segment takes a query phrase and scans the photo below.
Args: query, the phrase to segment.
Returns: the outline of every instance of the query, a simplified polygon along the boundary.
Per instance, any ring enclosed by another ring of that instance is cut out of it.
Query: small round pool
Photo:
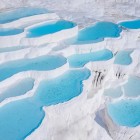
[[[134,127],[139,125],[140,123],[140,100],[131,99],[127,99],[125,100],[121,100],[117,102],[113,103],[110,103],[108,106],[108,113],[109,115],[115,123],[116,123],[123,126]]]
[[[127,51],[119,51],[116,55],[114,62],[114,64],[126,65],[130,65],[132,63],[132,59],[131,56],[130,56],[133,51],[129,51],[125,50]]]
[[[136,97],[140,96],[140,77],[134,76],[130,76],[127,83],[123,86],[124,88],[125,96],[130,97]]]

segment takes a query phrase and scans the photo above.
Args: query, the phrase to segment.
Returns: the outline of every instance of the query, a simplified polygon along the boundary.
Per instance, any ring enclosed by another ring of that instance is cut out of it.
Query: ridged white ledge
[[[37,46],[42,45],[48,43],[58,42],[62,40],[70,38],[76,36],[78,33],[78,27],[76,24],[74,27],[67,29],[63,29],[59,31],[54,33],[41,36],[42,37],[28,38],[26,37],[21,40],[21,44],[24,46]],[[32,26],[30,26],[26,28],[25,27],[25,32],[28,32],[29,29],[36,26],[41,25],[47,22],[41,22],[43,23],[39,23]],[[56,20],[51,20],[54,21],[58,21]],[[50,24],[50,21],[49,22]]]
[[[55,13],[47,13],[45,14],[35,15],[27,17],[24,17],[14,21],[8,23],[2,24],[0,24],[0,28],[17,28],[29,26],[33,24],[47,20],[59,19],[59,16]]]

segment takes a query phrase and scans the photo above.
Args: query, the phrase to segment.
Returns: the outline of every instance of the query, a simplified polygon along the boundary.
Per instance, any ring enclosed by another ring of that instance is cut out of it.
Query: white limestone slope
[[[45,112],[45,117],[39,127],[30,135],[25,140],[140,140],[140,126],[133,128],[119,126],[113,122],[106,112],[106,105],[111,99],[107,97],[104,97],[103,93],[106,88],[126,82],[130,75],[135,75],[140,77],[140,30],[124,30],[119,38],[106,38],[104,41],[96,43],[80,45],[69,45],[62,40],[76,35],[78,31],[78,27],[77,26],[70,30],[60,32],[51,37],[44,36],[37,41],[33,39],[29,40],[25,38],[25,32],[12,37],[0,37],[1,48],[16,46],[26,46],[28,47],[18,51],[0,53],[0,64],[13,60],[28,58],[33,58],[48,54],[59,54],[67,57],[73,54],[77,54],[91,52],[106,48],[112,51],[114,55],[120,50],[131,49],[135,50],[131,55],[133,63],[127,66],[117,65],[113,65],[114,58],[108,61],[90,62],[84,66],[91,71],[91,75],[89,79],[84,82],[84,89],[81,95],[65,103],[62,103],[43,108]],[[140,0],[134,0],[131,1],[127,0],[111,0],[107,1],[103,0],[39,0],[34,1],[30,0],[14,0],[14,3],[9,0],[0,0],[0,10],[23,6],[40,6],[45,7],[56,12],[57,14],[53,13],[38,15],[18,20],[4,25],[0,25],[0,27],[26,27],[25,29],[34,24],[36,25],[45,20],[49,21],[52,20],[57,20],[61,18],[74,21],[78,24],[79,28],[85,27],[95,21],[102,20],[117,21],[132,18],[138,18],[140,13]],[[7,99],[0,103],[0,107],[12,101],[14,101],[32,96],[37,88],[41,80],[54,78],[62,74],[69,69],[68,63],[63,66],[54,70],[45,72],[31,71],[19,73],[11,77],[0,83],[0,90],[10,87],[13,82],[26,77],[36,79],[32,90],[21,96],[14,97]],[[97,78],[99,78],[101,82],[97,82]],[[64,47],[60,49],[60,48],[63,43]],[[120,73],[121,77],[118,77],[118,73]]]
[[[0,3],[0,8],[1,10],[13,8],[17,7],[30,6],[36,6],[45,7],[50,10],[52,10],[59,14],[62,17],[69,20],[73,20],[77,23],[83,26],[87,25],[95,20],[111,20],[115,21],[127,19],[135,17],[139,17],[140,13],[140,7],[139,9],[140,1],[138,0],[107,0],[109,1],[103,0],[57,0],[35,0],[37,1],[29,0],[15,0],[12,2],[9,0],[1,0]]]
[[[42,123],[38,129],[34,131],[31,135],[26,138],[28,140],[34,140],[32,139],[41,140],[47,140],[45,139],[54,140],[71,140],[69,139],[78,140],[99,140],[97,139],[104,140],[140,140],[140,130],[139,126],[132,128],[119,126],[113,122],[109,116],[106,111],[106,104],[111,100],[107,97],[105,98],[103,94],[104,90],[109,87],[113,84],[118,84],[126,81],[129,75],[135,75],[140,76],[139,73],[140,71],[136,69],[139,65],[139,56],[140,52],[139,48],[134,44],[139,44],[138,38],[139,30],[135,31],[136,32],[134,35],[134,31],[128,30],[127,32],[123,31],[122,36],[116,39],[112,39],[108,38],[103,42],[96,43],[91,45],[88,44],[80,47],[80,46],[75,49],[74,45],[68,47],[56,52],[60,53],[66,57],[67,57],[73,54],[85,53],[99,50],[105,48],[107,48],[111,50],[115,53],[121,50],[133,49],[134,50],[131,56],[132,60],[133,60],[131,64],[127,66],[119,65],[113,65],[114,58],[108,61],[98,62],[92,62],[88,63],[85,67],[87,67],[92,73],[89,79],[84,82],[84,90],[82,94],[68,102],[48,107],[43,107],[46,115]],[[132,35],[133,33],[133,37],[129,38],[129,42],[135,42],[127,47],[127,39],[123,36]],[[101,81],[102,82],[97,82],[97,76]],[[118,77],[118,73],[120,73],[121,77]],[[118,42],[113,44],[113,41]],[[106,40],[111,43],[105,43],[107,41]],[[93,49],[90,47],[93,46]],[[103,45],[104,43],[107,45]],[[101,74],[99,77],[99,73]],[[102,76],[104,77],[102,80]],[[98,45],[98,47],[95,46]]]

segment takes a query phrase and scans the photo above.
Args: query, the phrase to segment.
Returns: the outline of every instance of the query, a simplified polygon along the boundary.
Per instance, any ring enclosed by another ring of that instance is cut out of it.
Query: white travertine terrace
[[[3,64],[9,61],[27,58],[33,58],[44,55],[50,54],[57,55],[61,55],[67,58],[69,56],[73,54],[79,54],[98,51],[105,48],[111,50],[114,56],[113,58],[107,61],[89,62],[84,67],[89,69],[91,73],[90,77],[82,83],[84,84],[83,91],[80,95],[67,102],[62,103],[42,108],[45,112],[45,116],[41,124],[31,135],[27,136],[26,140],[94,140],[140,140],[140,125],[133,128],[122,126],[115,124],[109,116],[106,108],[109,101],[115,102],[125,97],[123,96],[114,100],[109,97],[103,96],[104,90],[114,86],[118,86],[127,81],[130,75],[134,75],[140,78],[140,29],[133,30],[127,29],[122,31],[120,37],[116,38],[106,38],[100,42],[88,44],[76,44],[69,45],[64,43],[64,48],[56,51],[55,52],[54,48],[59,48],[64,39],[76,36],[78,32],[78,25],[70,29],[60,31],[56,33],[36,38],[26,38],[26,31],[30,28],[37,25],[41,24],[47,21],[59,20],[60,19],[58,15],[54,13],[46,13],[48,14],[37,15],[20,19],[6,24],[0,25],[0,28],[19,27],[26,27],[23,33],[17,35],[0,37],[1,48],[17,46],[29,46],[21,50],[17,50],[12,52],[8,52],[0,53],[0,64]],[[33,96],[40,82],[45,79],[51,79],[59,76],[65,72],[70,69],[68,62],[66,64],[60,67],[53,70],[47,71],[31,71],[21,72],[16,74],[0,83],[0,95],[3,90],[11,86],[12,83],[20,79],[27,78],[32,78],[35,80],[33,89],[29,91],[23,95],[9,98],[0,103],[0,107],[1,107],[10,102],[26,98]],[[131,49],[134,51],[131,53],[132,63],[129,65],[125,65],[114,64],[114,58],[117,52],[121,50],[128,50]],[[135,9],[140,8],[135,6],[133,10],[125,8],[130,15],[139,15],[140,11]],[[68,17],[62,13],[59,15],[63,15],[65,19],[71,19],[71,17]],[[84,3],[85,0],[83,0],[76,4],[80,6],[80,3]],[[1,5],[2,1],[0,3],[0,7],[5,8],[5,4]],[[100,0],[98,4],[104,7]],[[115,0],[111,0],[110,3],[114,3]],[[121,20],[116,17],[115,21]],[[106,12],[106,7],[102,10]],[[71,0],[68,4],[72,5]],[[99,77],[100,82],[96,81]],[[53,0],[55,5],[56,1],[57,0]],[[90,3],[93,0],[89,0],[88,2]],[[140,4],[138,0],[135,2]],[[8,3],[10,1],[4,0]],[[79,20],[74,18],[73,18],[73,20]],[[113,15],[112,17],[107,17],[112,19]],[[131,3],[129,6],[131,7]],[[100,18],[101,20],[102,14]]]
[[[25,35],[25,32],[22,32],[22,33],[14,35],[6,36],[0,36],[1,47],[0,48],[10,47],[15,46],[19,46],[20,44],[21,38],[25,37],[26,33]]]
[[[21,39],[25,37],[26,37],[26,27],[30,25],[31,27],[31,25],[34,26],[31,24],[36,24],[42,21],[49,20],[59,20],[59,17],[54,13],[49,13],[45,14],[38,15],[22,18],[12,22],[4,24],[0,24],[0,28],[25,28],[24,32],[23,32],[19,34],[7,36],[0,36],[0,40],[1,44],[0,48],[9,47],[18,46],[22,45],[21,43]]]
[[[51,34],[44,35],[40,37],[34,38],[30,38],[26,37],[22,39],[21,40],[21,44],[24,46],[30,46],[28,45],[33,46],[37,46],[42,45],[48,43],[58,42],[62,40],[70,38],[77,35],[78,33],[78,27],[77,25],[73,27],[68,29],[62,30],[59,31]],[[43,24],[43,22],[41,23],[27,27],[26,29],[25,27],[25,32],[27,33],[30,28]],[[52,22],[56,21],[57,20],[53,20],[51,21],[50,21],[47,23]],[[44,23],[46,23],[45,21]]]

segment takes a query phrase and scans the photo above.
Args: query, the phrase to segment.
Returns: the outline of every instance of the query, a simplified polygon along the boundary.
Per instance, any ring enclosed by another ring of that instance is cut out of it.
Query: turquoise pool
[[[123,126],[134,127],[139,125],[140,123],[140,100],[137,100],[128,99],[124,100],[121,100],[115,103],[109,103],[108,106],[108,113],[109,115],[115,123]]]
[[[119,87],[106,89],[104,92],[104,95],[107,96],[111,97],[112,98],[118,98],[122,96],[122,93],[120,85]]]
[[[17,20],[21,18],[27,17],[35,15],[43,14],[48,12],[49,11],[43,8],[28,7],[22,7],[20,8],[19,8],[5,12],[1,12],[0,15],[0,24],[3,24],[11,22]]]
[[[131,64],[132,63],[132,59],[131,56],[130,56],[133,51],[119,51],[116,55],[115,57],[114,64],[127,65]]]
[[[2,81],[12,76],[17,73],[25,71],[33,70],[40,71],[45,71],[55,69],[63,65],[67,62],[66,58],[62,57],[64,56],[59,56],[51,55],[53,56],[49,55],[51,56],[47,55],[49,56],[41,56],[36,58],[28,59],[27,58],[25,59],[18,60],[6,62],[6,63],[0,65],[0,73],[3,75],[0,75],[0,81]]]
[[[32,103],[29,99],[25,99],[23,100],[19,100],[8,104],[0,108],[0,139],[3,140],[24,140],[26,136],[30,134],[36,128],[40,125],[41,122],[44,117],[45,113],[44,112],[37,103],[33,102]]]
[[[121,22],[118,24],[126,28],[131,29],[139,29],[140,27],[140,19],[136,19],[138,20],[134,20]]]
[[[124,87],[125,95],[125,96],[130,97],[135,97],[140,96],[140,77],[132,76],[130,78],[129,76],[128,82],[122,87]]]
[[[23,31],[24,33],[24,29],[20,29],[14,28],[16,29],[12,28],[14,29],[10,28],[0,28],[0,36],[10,36],[22,33]]]
[[[98,41],[97,42],[104,40],[104,38],[108,37],[112,37],[113,38],[118,37],[120,36],[120,32],[122,31],[117,24],[115,24],[111,22],[97,22],[96,24],[88,27],[80,31],[79,32],[78,36],[77,43],[81,43],[79,42],[84,43],[84,42],[86,43],[94,41]]]
[[[69,21],[61,20],[59,21],[49,22],[36,26],[33,27],[29,29],[27,33],[27,37],[30,38],[38,37],[49,34],[55,33],[62,30],[71,28],[77,25]]]
[[[43,81],[40,85],[35,94],[34,99],[35,100],[38,102],[40,102],[41,105],[46,105],[46,106],[54,104],[61,102],[59,101],[63,102],[67,101],[80,94],[82,90],[82,81],[87,79],[88,78],[90,74],[89,70],[85,69],[81,70],[71,70],[67,72],[61,76],[52,80],[47,81]]]
[[[65,73],[62,75],[54,79],[46,81],[42,81],[39,86],[33,97],[32,97],[25,99],[12,102],[0,108],[0,139],[3,140],[23,140],[35,130],[41,123],[43,119],[45,114],[42,108],[44,106],[54,105],[56,104],[65,102],[77,96],[82,92],[83,88],[83,86],[82,81],[88,79],[88,78],[90,74],[89,70],[85,69],[81,69],[79,70],[70,70]]]
[[[71,56],[68,57],[68,60],[70,67],[82,67],[87,63],[91,61],[105,61],[111,59],[113,56],[112,52],[110,50],[105,49],[98,51],[89,53],[81,54],[75,54]]]

